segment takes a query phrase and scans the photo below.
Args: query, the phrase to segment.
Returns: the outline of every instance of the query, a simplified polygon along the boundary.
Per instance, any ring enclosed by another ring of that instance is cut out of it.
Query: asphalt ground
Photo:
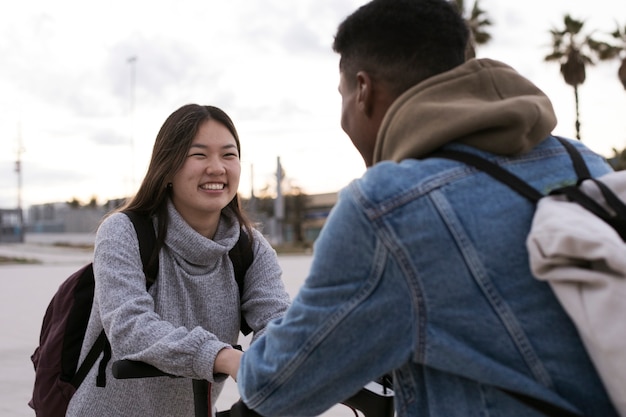
[[[14,259],[36,263],[0,263],[0,346],[0,416],[13,417],[32,417],[36,414],[27,405],[31,395],[34,378],[34,373],[30,357],[37,345],[43,316],[50,300],[61,282],[81,266],[91,261],[91,250],[88,245],[93,239],[92,235],[27,236],[26,242],[18,244],[0,243],[0,259]],[[312,257],[308,255],[281,255],[279,258],[286,286],[292,297],[296,294],[307,274]],[[236,384],[230,379],[218,401],[218,410],[226,409],[239,398]],[[345,417],[354,416],[354,412],[343,405],[336,405],[322,415],[324,417]],[[249,338],[242,338],[241,343],[245,348],[249,343]]]

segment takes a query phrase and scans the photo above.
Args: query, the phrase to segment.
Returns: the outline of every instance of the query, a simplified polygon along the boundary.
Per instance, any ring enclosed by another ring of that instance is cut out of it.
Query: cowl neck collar
[[[239,227],[236,217],[230,208],[225,208],[222,212],[216,233],[213,239],[209,239],[196,231],[186,222],[175,208],[171,201],[168,201],[167,211],[169,218],[169,226],[166,237],[165,242],[169,249],[187,262],[199,266],[207,266],[214,262],[215,256],[220,257],[229,251],[235,244],[239,237]]]

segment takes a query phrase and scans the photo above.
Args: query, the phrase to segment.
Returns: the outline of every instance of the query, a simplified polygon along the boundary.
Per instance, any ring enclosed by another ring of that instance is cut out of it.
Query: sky
[[[298,187],[306,194],[335,192],[365,172],[364,162],[340,127],[340,96],[338,92],[338,57],[330,48],[338,24],[366,0],[229,0],[110,0],[102,3],[77,0],[0,0],[0,208],[66,201],[76,199],[87,204],[93,197],[100,203],[134,194],[145,173],[155,136],[167,116],[186,103],[211,104],[224,109],[234,120],[242,142],[242,175],[239,192],[246,198],[252,190],[258,195],[275,186],[275,171],[278,157],[286,175],[286,187]],[[494,39],[477,51],[477,57],[501,60],[535,83],[552,99],[559,123],[553,133],[575,138],[574,90],[563,82],[557,63],[546,63],[543,59],[551,50],[550,28],[562,28],[565,13],[585,22],[585,30],[598,38],[608,39],[605,34],[626,25],[626,0],[527,0],[523,2],[479,0],[493,22],[489,30]],[[626,147],[626,92],[617,79],[618,60],[588,67],[586,81],[579,89],[582,141],[597,152],[607,156]],[[21,160],[21,176],[16,175],[15,162]]]

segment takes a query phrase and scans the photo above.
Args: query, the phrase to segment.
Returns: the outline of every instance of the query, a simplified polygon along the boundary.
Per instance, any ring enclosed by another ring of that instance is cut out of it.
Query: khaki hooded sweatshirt
[[[403,93],[389,108],[381,124],[374,150],[374,163],[386,160],[399,161],[409,158],[421,158],[450,142],[457,141],[495,154],[511,156],[527,152],[549,135],[556,124],[556,118],[549,98],[537,87],[506,64],[488,59],[473,59],[449,71],[429,78]]]

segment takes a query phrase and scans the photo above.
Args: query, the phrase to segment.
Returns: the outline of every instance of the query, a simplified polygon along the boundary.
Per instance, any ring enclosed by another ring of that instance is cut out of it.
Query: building
[[[28,211],[27,224],[27,231],[31,233],[91,233],[95,232],[99,223],[106,212],[105,208],[98,206],[75,206],[65,202],[61,203],[49,203],[31,206]]]
[[[65,202],[34,205],[29,208],[26,225],[26,230],[31,233],[94,233],[103,217],[107,213],[124,203],[123,199],[108,201],[104,206],[72,204]],[[337,193],[325,193],[327,194],[286,196],[284,227],[281,227],[283,243],[297,243],[307,245],[312,244],[318,236],[327,217],[337,200]],[[249,201],[244,201],[243,206],[255,210],[255,219],[260,221],[260,230],[265,233],[272,234],[274,219],[270,207],[267,212],[255,204],[251,205]]]
[[[22,213],[21,209],[0,209],[0,242],[18,243],[24,241],[24,233]]]
[[[335,191],[335,193],[318,194],[305,196],[304,208],[301,222],[302,236],[305,243],[313,243],[317,238],[333,206],[336,204],[338,195]]]

